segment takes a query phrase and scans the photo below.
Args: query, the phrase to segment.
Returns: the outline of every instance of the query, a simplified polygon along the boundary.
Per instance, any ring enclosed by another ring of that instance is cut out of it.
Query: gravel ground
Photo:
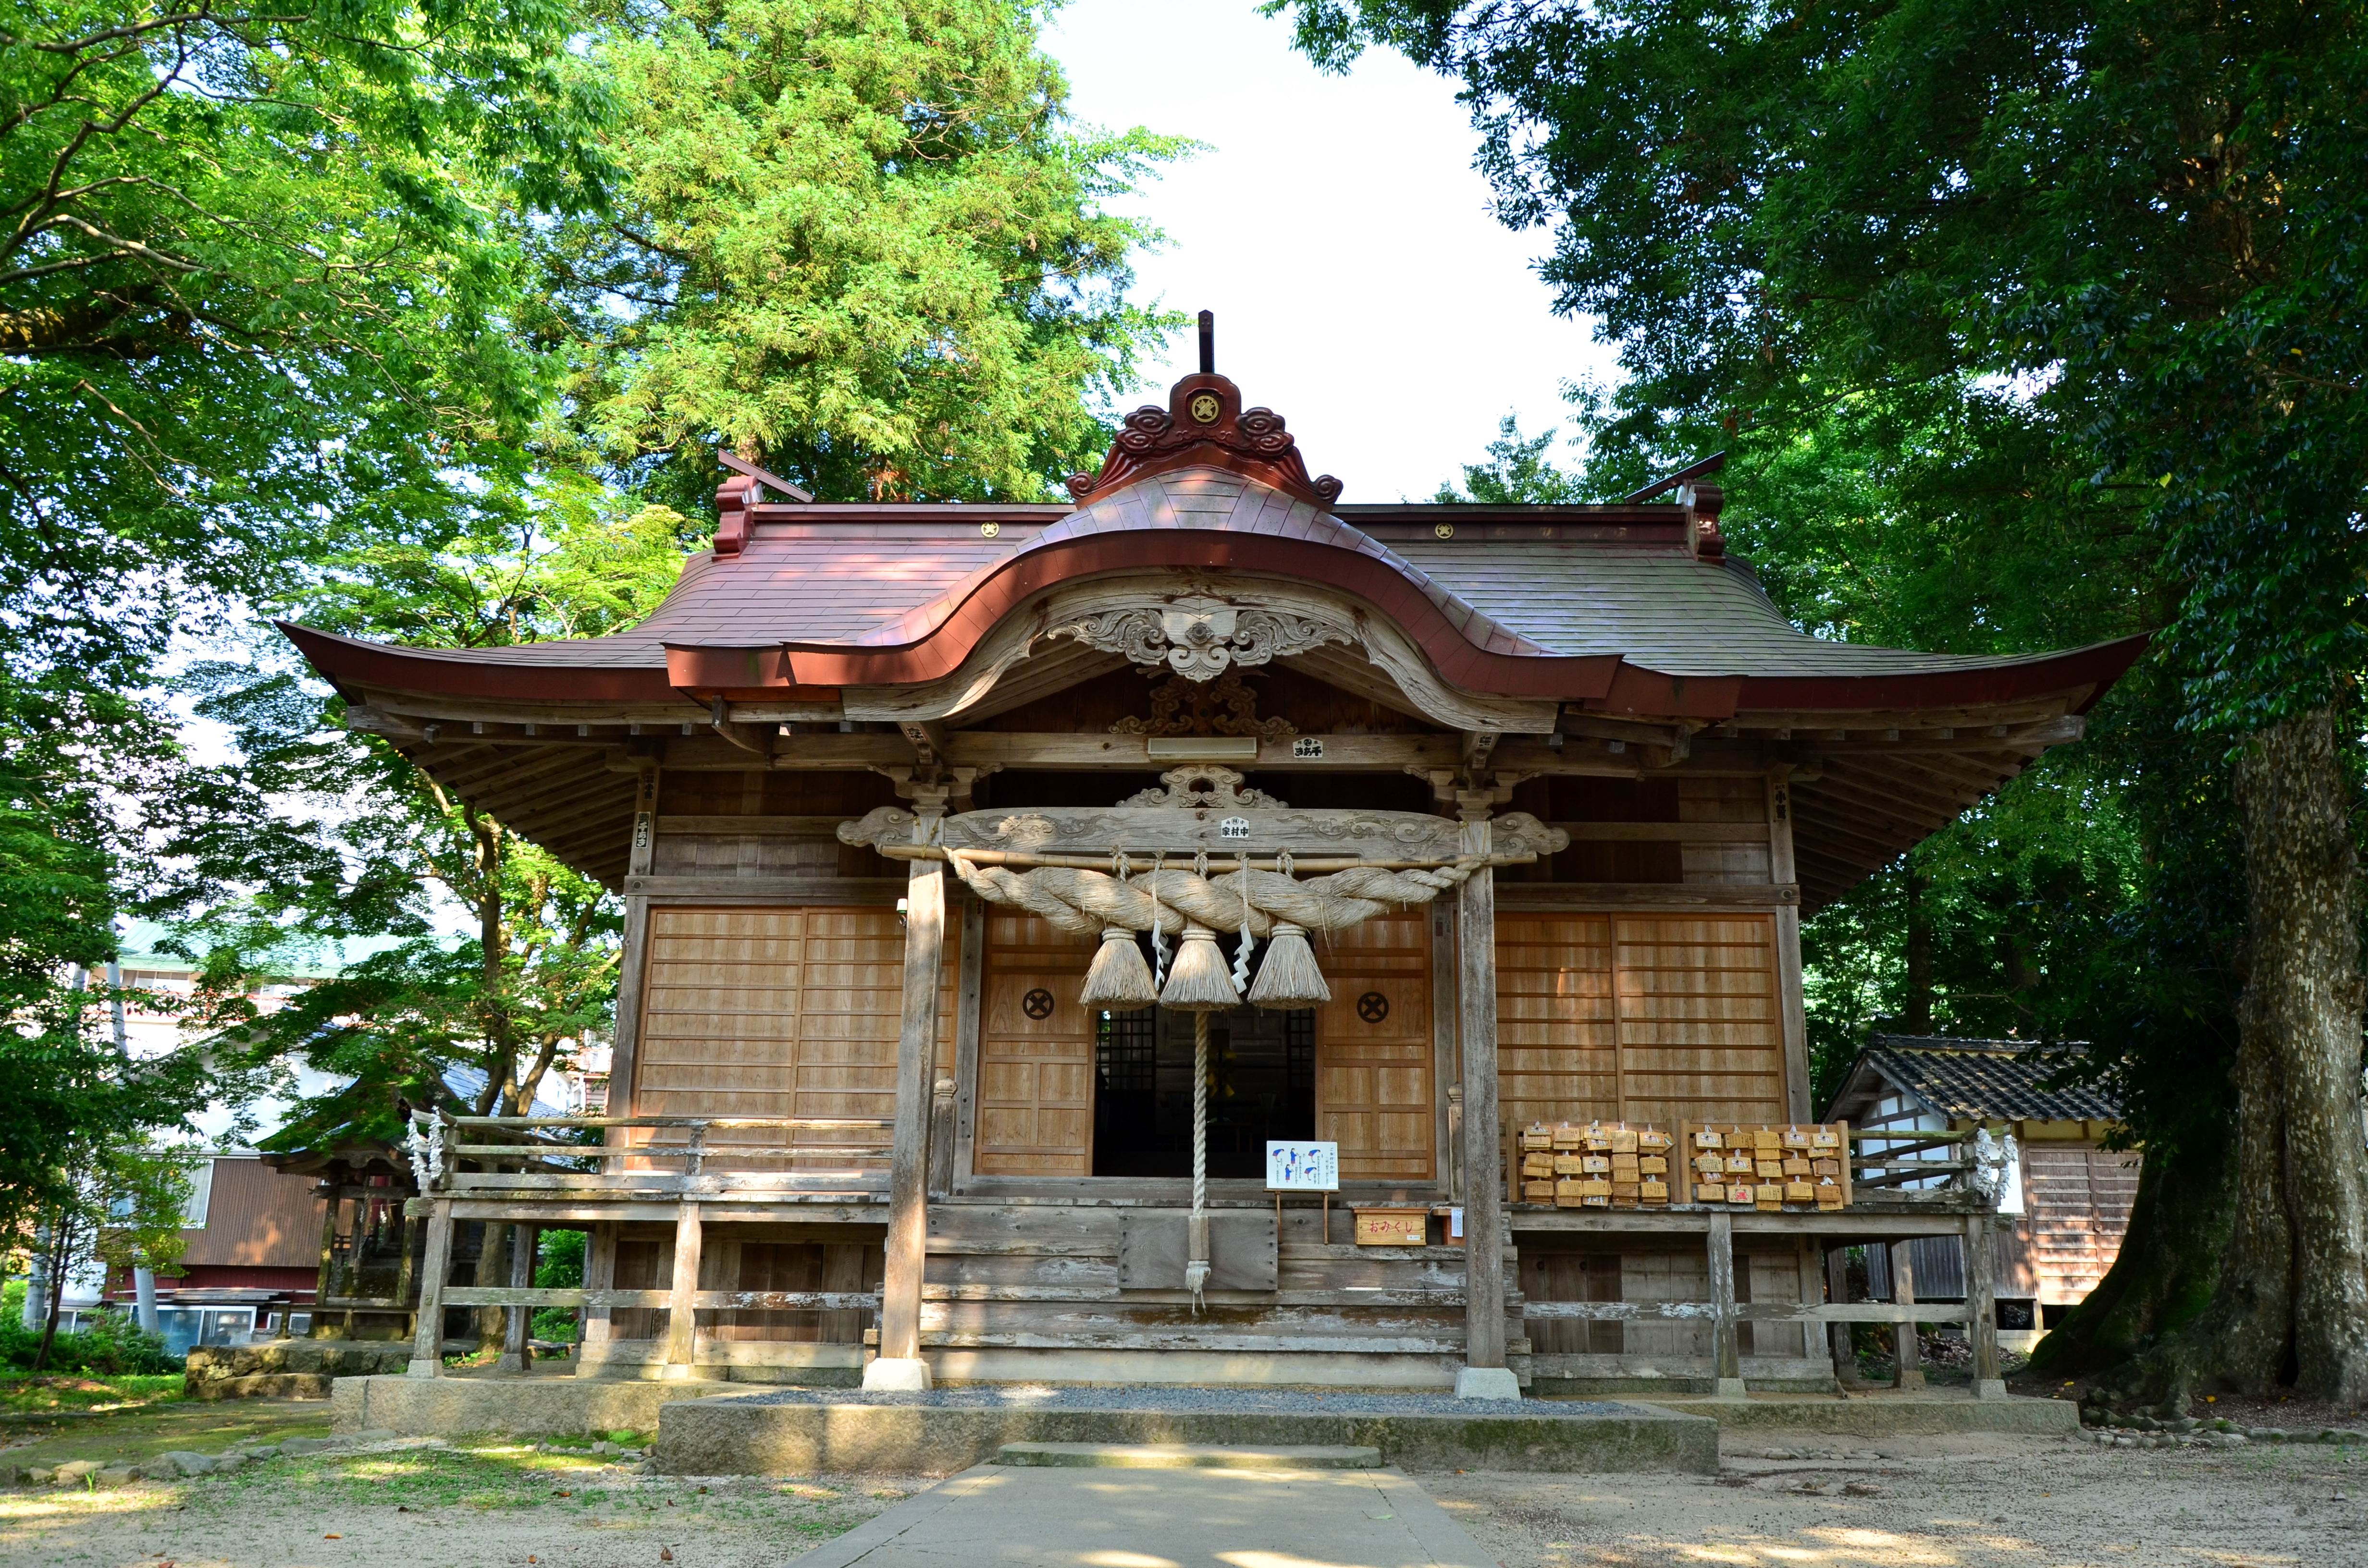
[[[2358,1568],[2368,1565],[2368,1452],[2337,1448],[2137,1451],[2099,1449],[2065,1438],[1998,1435],[1864,1440],[1803,1434],[1756,1433],[1729,1437],[1719,1477],[1558,1477],[1474,1472],[1417,1477],[1427,1491],[1508,1568]],[[1858,1459],[1767,1460],[1767,1451],[1860,1454]]]
[[[1011,1385],[935,1389],[923,1392],[793,1389],[735,1397],[735,1403],[753,1404],[865,1404],[951,1408],[1002,1408],[1381,1415],[1448,1415],[1467,1416],[1511,1414],[1547,1417],[1594,1417],[1622,1413],[1622,1406],[1608,1402],[1524,1400],[1519,1406],[1455,1399],[1447,1395],[1379,1395],[1284,1390],[1152,1386],[1109,1388]]]

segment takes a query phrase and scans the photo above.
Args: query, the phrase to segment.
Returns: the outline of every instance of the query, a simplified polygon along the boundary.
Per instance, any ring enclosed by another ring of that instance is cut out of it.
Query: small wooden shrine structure
[[[2104,1146],[2122,1122],[2115,1097],[2095,1085],[2054,1083],[2062,1058],[2053,1051],[2034,1051],[2027,1040],[1873,1034],[1825,1113],[1873,1135],[1887,1134],[1904,1148],[1935,1130],[1964,1133],[1986,1128],[2014,1142],[1998,1207],[2008,1226],[1994,1233],[1991,1268],[2003,1343],[2025,1347],[2086,1297],[2112,1267],[2128,1227],[2140,1174],[2140,1153]],[[1878,1297],[1930,1300],[1963,1300],[1965,1289],[1962,1250],[1953,1238],[1932,1237],[1909,1244],[1906,1269],[1895,1268],[1880,1248],[1868,1256],[1871,1292]]]
[[[1713,462],[1610,506],[1354,505],[1205,358],[1202,369],[1127,420],[1105,462],[1061,505],[830,504],[738,472],[719,489],[715,540],[640,626],[598,639],[472,651],[388,646],[285,629],[347,701],[347,720],[625,898],[627,946],[608,1118],[423,1129],[427,1292],[445,1304],[582,1307],[585,1373],[808,1379],[1336,1383],[1368,1388],[1578,1389],[1827,1383],[1824,1324],[1893,1309],[1824,1301],[1820,1248],[1992,1224],[1971,1159],[1933,1189],[1850,1155],[1850,1205],[1736,1202],[1528,1202],[1520,1131],[1596,1122],[1668,1132],[1807,1124],[1798,921],[2053,746],[2072,739],[2135,644],[2015,658],[1955,657],[1828,642],[1793,629],[1725,545]],[[448,1286],[452,1224],[484,1218],[593,1230],[582,1291]],[[1349,1213],[1275,1202],[1260,1179],[1267,1140],[1337,1142],[1340,1211],[1389,1211],[1398,1245],[1358,1245]]]

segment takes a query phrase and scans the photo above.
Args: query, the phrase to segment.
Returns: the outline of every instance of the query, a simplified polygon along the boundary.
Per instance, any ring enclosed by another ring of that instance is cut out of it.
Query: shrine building
[[[447,1311],[510,1306],[516,1353],[534,1304],[581,1309],[579,1374],[820,1382],[1259,1383],[1507,1393],[1832,1387],[1844,1324],[1913,1316],[1967,1324],[1982,1392],[1999,1388],[1983,1269],[1956,1310],[1845,1301],[1837,1249],[1939,1234],[1982,1242],[1998,1223],[1979,1129],[1878,1143],[1812,1121],[1799,923],[2081,728],[2137,642],[2007,658],[1943,655],[1821,640],[1792,626],[1723,540],[1715,459],[1610,506],[1354,504],[1208,360],[1129,419],[1064,505],[825,503],[744,462],[718,491],[714,540],[640,625],[598,638],[477,650],[381,645],[286,627],[359,729],[624,900],[625,943],[607,1114],[562,1121],[445,1118],[417,1135],[416,1375],[435,1376]],[[591,1232],[582,1290],[491,1290],[450,1280],[454,1227],[490,1221]],[[1331,1145],[1338,1190],[1269,1188],[1268,1144]]]

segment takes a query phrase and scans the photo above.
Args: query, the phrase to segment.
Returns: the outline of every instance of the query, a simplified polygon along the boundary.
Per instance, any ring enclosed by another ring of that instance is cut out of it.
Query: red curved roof
[[[1155,569],[1250,573],[1316,584],[1356,597],[1394,619],[1449,683],[1477,693],[1579,703],[1605,711],[1718,720],[1740,710],[1869,710],[1981,706],[2109,684],[2137,656],[2139,639],[2066,653],[2000,658],[1931,654],[1811,638],[1783,619],[1742,562],[1697,556],[1685,507],[1356,508],[1363,528],[1251,477],[1204,466],[1145,475],[1071,513],[1056,507],[763,506],[736,556],[695,555],[666,601],[636,627],[606,637],[491,649],[419,649],[370,643],[292,625],[283,628],[317,669],[337,685],[523,702],[654,703],[761,693],[772,700],[826,700],[838,687],[913,685],[951,673],[998,622],[1049,589],[1092,577]]]

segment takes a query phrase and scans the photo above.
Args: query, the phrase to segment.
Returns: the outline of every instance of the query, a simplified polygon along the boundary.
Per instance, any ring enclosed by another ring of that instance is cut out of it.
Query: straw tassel
[[[1279,920],[1272,927],[1265,957],[1247,998],[1254,1006],[1276,1010],[1292,1010],[1314,1007],[1330,1002],[1331,994],[1309,946],[1304,927]]]
[[[1183,933],[1180,946],[1158,997],[1158,1006],[1190,1013],[1224,1010],[1240,1006],[1241,998],[1212,933],[1207,926],[1188,923]]]
[[[1134,934],[1124,927],[1110,926],[1103,931],[1100,945],[1086,976],[1081,1000],[1087,1008],[1133,1012],[1153,1006],[1159,1000],[1150,970],[1134,940]]]

